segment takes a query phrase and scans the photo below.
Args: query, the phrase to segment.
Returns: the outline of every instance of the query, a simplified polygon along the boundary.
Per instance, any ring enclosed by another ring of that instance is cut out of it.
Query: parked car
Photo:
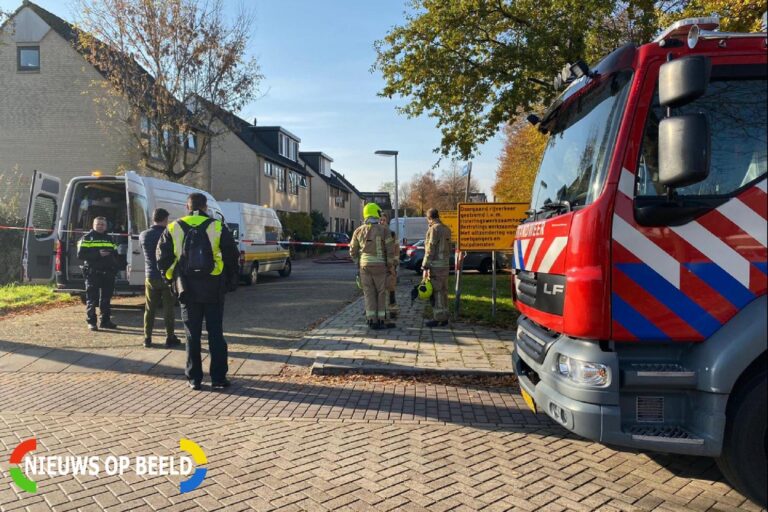
[[[423,249],[424,245],[424,239],[419,240],[413,244],[406,245],[401,248],[400,257],[401,262],[406,259],[412,256],[416,249],[421,248]]]
[[[292,266],[289,251],[278,244],[282,226],[276,212],[273,209],[251,204],[239,202],[221,201],[219,205],[225,217],[226,222],[238,244],[240,257],[239,261],[241,278],[246,285],[253,285],[257,280],[259,274],[276,270],[282,277],[288,277],[291,273]]]
[[[341,232],[323,232],[320,236],[320,240],[325,241],[332,243],[337,243],[346,244],[350,243],[351,239],[347,233]]]
[[[476,270],[484,274],[489,273],[492,269],[492,254],[489,252],[468,252],[464,259],[463,270]],[[420,273],[425,251],[423,246],[413,248],[411,255],[401,262],[401,266],[414,271],[416,274]],[[506,265],[507,259],[505,255],[501,253],[496,253],[496,266],[497,270],[502,269]],[[453,252],[450,257],[450,269],[455,270],[455,256]]]

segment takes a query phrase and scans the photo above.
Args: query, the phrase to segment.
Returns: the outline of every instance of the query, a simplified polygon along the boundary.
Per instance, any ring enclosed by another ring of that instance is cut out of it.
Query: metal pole
[[[396,226],[396,234],[398,246],[403,242],[401,242],[399,226],[399,206],[398,187],[399,189],[398,180],[398,165],[397,161],[398,155],[396,154],[394,155],[395,161],[395,180],[394,203],[394,215]]]
[[[492,250],[492,317],[495,318],[496,314],[497,293],[496,280],[496,252]]]
[[[458,321],[460,315],[461,301],[461,278],[463,267],[463,258],[459,258],[461,254],[458,245],[455,254],[455,272],[456,276],[455,297],[455,316]],[[465,202],[469,201],[469,193],[472,165],[471,161],[467,164],[468,166],[467,183],[465,193]],[[458,204],[457,207],[458,221],[457,224],[460,228],[460,208]],[[458,232],[457,234],[457,241],[458,239]]]

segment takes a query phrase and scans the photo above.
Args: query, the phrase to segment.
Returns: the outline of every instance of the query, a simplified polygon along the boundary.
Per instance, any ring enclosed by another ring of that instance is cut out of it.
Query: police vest
[[[202,215],[189,215],[179,219],[169,224],[167,228],[173,242],[174,260],[173,264],[167,269],[165,275],[168,280],[173,279],[174,270],[182,254],[184,241],[184,229],[177,223],[180,221],[193,228],[199,226],[204,222],[210,218]],[[216,276],[222,273],[224,265],[220,246],[222,227],[222,223],[218,220],[212,220],[206,229],[206,233],[209,239],[213,253],[214,267],[210,274]]]

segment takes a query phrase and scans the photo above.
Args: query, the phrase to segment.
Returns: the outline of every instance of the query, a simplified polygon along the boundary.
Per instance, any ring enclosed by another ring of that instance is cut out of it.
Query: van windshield
[[[603,79],[589,91],[572,99],[558,111],[550,124],[550,134],[533,189],[531,208],[537,212],[547,210],[557,213],[562,205],[565,210],[590,204],[601,192],[614,146],[632,75],[630,71],[622,71]]]

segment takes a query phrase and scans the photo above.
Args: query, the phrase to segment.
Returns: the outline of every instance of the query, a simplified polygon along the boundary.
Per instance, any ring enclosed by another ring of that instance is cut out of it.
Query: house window
[[[150,126],[149,119],[145,116],[141,116],[140,125],[141,136],[148,136],[150,132]]]
[[[289,147],[288,158],[294,161],[297,161],[298,149],[298,143],[290,138],[289,143]]]
[[[289,193],[295,195],[299,195],[299,178],[300,178],[299,174],[293,171],[289,171]]]
[[[279,166],[275,166],[275,172],[277,180],[277,191],[285,192],[286,187],[285,178],[285,168]]]
[[[308,186],[307,179],[305,176],[301,176],[299,182],[299,186],[302,188],[307,188]]]
[[[279,134],[278,144],[279,148],[279,154],[287,159],[289,150],[288,148],[289,144],[288,145],[289,140],[288,137],[282,134]]]
[[[275,165],[270,162],[265,161],[264,166],[264,170],[265,176],[272,177],[274,177],[274,173]]]
[[[197,136],[195,133],[189,133],[187,136],[187,149],[192,152],[197,152],[198,145]]]
[[[328,160],[324,159],[321,158],[320,163],[321,168],[320,169],[321,174],[322,174],[326,176],[330,176],[330,163]]]
[[[17,67],[18,71],[39,71],[40,67],[40,51],[39,46],[22,46],[17,48]]]

